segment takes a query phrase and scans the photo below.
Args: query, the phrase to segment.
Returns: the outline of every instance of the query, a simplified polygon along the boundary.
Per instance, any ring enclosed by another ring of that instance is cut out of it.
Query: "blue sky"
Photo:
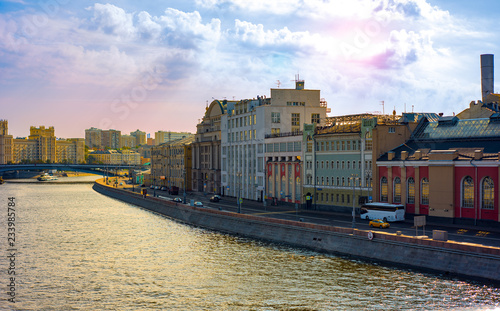
[[[335,115],[375,112],[403,111],[457,113],[468,107],[469,103],[481,98],[479,56],[486,53],[497,54],[499,37],[495,15],[500,5],[499,1],[391,0],[285,0],[265,1],[225,0],[134,1],[127,0],[102,2],[58,0],[36,1],[13,0],[0,2],[0,118],[9,120],[9,132],[15,136],[27,136],[31,125],[54,126],[58,137],[84,137],[84,129],[92,127],[119,129],[125,134],[138,129],[151,133],[159,130],[194,131],[205,110],[206,103],[216,99],[241,99],[270,94],[270,88],[293,88],[296,75],[305,80],[306,89],[319,89]]]

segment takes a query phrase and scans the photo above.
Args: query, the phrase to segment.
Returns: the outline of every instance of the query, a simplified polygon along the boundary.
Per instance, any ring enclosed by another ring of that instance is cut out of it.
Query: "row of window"
[[[352,161],[352,167],[351,165],[351,161],[335,161],[331,160],[333,161],[316,161],[316,169],[338,169],[336,170],[345,169],[356,169],[360,170],[361,168],[362,161]],[[365,169],[370,170],[372,165],[372,161],[365,161]],[[312,161],[306,161],[306,169],[312,169]]]
[[[228,133],[228,142],[232,142],[245,141],[256,139],[256,130],[247,130],[243,131],[230,133]]]
[[[316,177],[316,185],[326,186],[330,186],[330,179],[331,181],[331,186],[349,187],[353,186],[357,187],[361,187],[361,178],[357,177],[356,178],[346,177],[336,177],[336,178],[332,176],[331,179],[328,177]],[[372,187],[372,179],[367,177],[364,183],[370,187]],[[307,178],[307,184],[311,184],[312,182],[312,176],[309,175],[305,178]],[[325,182],[326,179],[326,184]]]
[[[425,205],[429,205],[429,182],[428,178],[422,178],[420,182],[421,195],[420,196],[420,204]],[[411,204],[415,204],[415,181],[413,177],[407,178],[407,190],[406,203]],[[393,203],[401,203],[401,177],[396,177],[393,181],[393,197],[392,199]],[[380,185],[380,202],[388,202],[388,180],[385,176],[381,178]]]
[[[493,180],[489,177],[486,177],[482,179],[480,186],[480,207],[483,209],[494,209],[494,195],[495,189]],[[475,196],[473,177],[467,176],[463,178],[461,185],[461,207],[466,208],[474,208]],[[422,178],[420,184],[421,193],[420,198],[420,204],[425,205],[429,205],[429,182],[428,178]],[[407,196],[406,203],[411,204],[415,204],[415,181],[413,177],[407,179],[406,191],[407,189]],[[401,180],[399,176],[393,179],[393,203],[401,203]],[[382,177],[380,184],[380,202],[388,202],[388,181],[386,177]]]
[[[250,115],[237,118],[233,118],[228,122],[229,126],[229,128],[235,128],[247,126],[252,125],[256,125],[256,120],[257,122],[256,115],[254,114]]]

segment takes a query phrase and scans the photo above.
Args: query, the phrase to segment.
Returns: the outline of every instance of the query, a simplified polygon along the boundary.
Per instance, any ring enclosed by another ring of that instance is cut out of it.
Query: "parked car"
[[[150,185],[150,189],[154,189],[154,186],[152,185]]]
[[[159,186],[155,186],[154,188],[155,190],[159,190],[161,188]]]
[[[194,206],[197,207],[203,207],[203,203],[198,201],[194,203]]]
[[[371,220],[369,223],[369,227],[384,228],[389,228],[390,226],[390,224],[384,221],[379,219],[374,219],[376,220]]]
[[[160,190],[165,191],[168,189],[164,186],[163,185],[160,189]]]
[[[177,197],[172,200],[175,202],[181,203],[182,201],[182,199]]]
[[[140,187],[145,187],[145,184],[141,184]]]
[[[219,202],[220,198],[219,196],[215,195],[211,197],[210,200],[212,202]]]

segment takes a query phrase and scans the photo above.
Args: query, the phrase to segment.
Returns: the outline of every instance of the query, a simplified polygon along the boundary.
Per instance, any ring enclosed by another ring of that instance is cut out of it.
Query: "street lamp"
[[[351,178],[353,186],[352,206],[352,228],[356,228],[355,213],[355,181],[358,175],[356,174],[351,174]]]
[[[237,175],[238,193],[237,198],[238,202],[238,213],[241,213],[241,204],[242,200],[241,195],[241,172],[238,172]]]

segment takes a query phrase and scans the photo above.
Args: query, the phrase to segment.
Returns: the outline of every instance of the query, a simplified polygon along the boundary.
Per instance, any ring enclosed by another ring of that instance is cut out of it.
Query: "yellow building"
[[[137,146],[136,141],[136,137],[135,137],[131,135],[121,135],[121,148],[126,147],[130,148],[134,148]]]
[[[64,163],[79,164],[85,162],[84,154],[85,150],[85,140],[82,138],[76,138],[72,139],[64,139],[56,140],[56,158],[58,163]]]
[[[111,165],[141,165],[141,158],[139,153],[131,150],[124,150],[120,151],[114,150],[97,150],[99,151],[94,151],[89,154],[88,163],[99,163]]]
[[[45,128],[45,126],[36,127],[31,125],[30,130],[30,136],[27,138],[36,142],[36,156],[38,161],[47,162],[56,162],[56,139],[55,134],[54,127]]]
[[[103,130],[92,127],[93,128],[87,129],[85,131],[85,144],[90,148],[101,148],[102,144],[102,131]]]
[[[7,164],[11,162],[13,162],[13,136],[8,134],[8,121],[6,120],[0,120],[0,164]]]
[[[168,143],[153,147],[151,153],[151,184],[168,187],[174,186],[179,188],[180,192],[191,190],[192,149],[192,144],[194,140],[194,135],[190,133],[190,136]]]

